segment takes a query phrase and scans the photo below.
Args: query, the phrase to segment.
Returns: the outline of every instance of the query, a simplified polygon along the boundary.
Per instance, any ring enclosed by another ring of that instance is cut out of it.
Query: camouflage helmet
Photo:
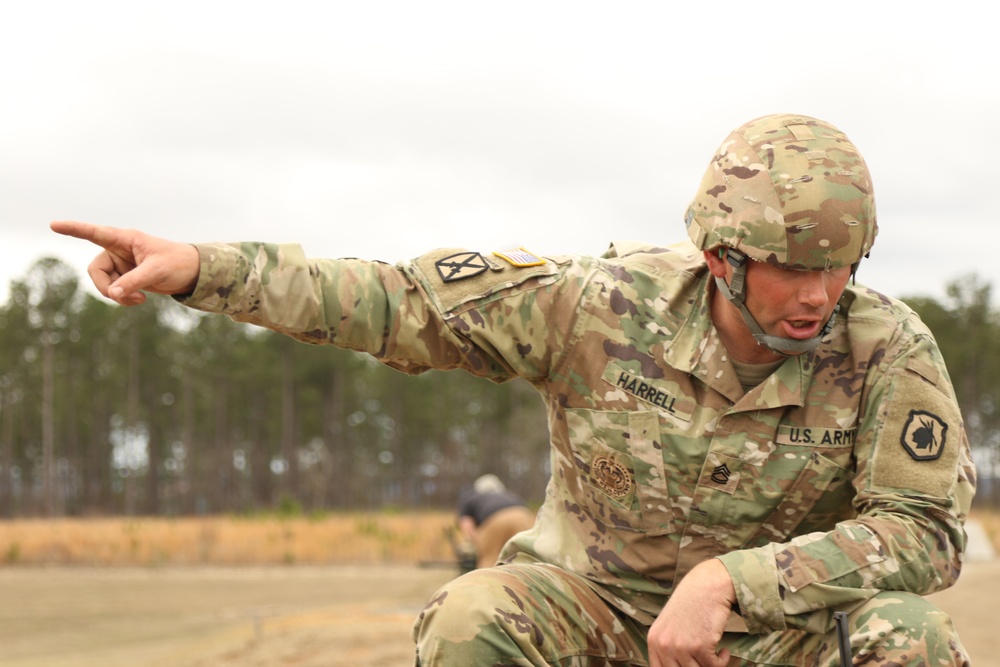
[[[869,171],[859,151],[842,132],[829,123],[803,115],[769,115],[750,121],[727,136],[710,164],[685,218],[690,238],[701,250],[723,245],[740,251],[756,260],[791,269],[829,269],[855,265],[869,252],[877,233],[875,202]]]

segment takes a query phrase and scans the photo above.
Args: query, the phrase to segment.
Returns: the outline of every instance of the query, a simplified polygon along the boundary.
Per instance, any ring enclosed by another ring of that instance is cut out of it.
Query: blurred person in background
[[[476,556],[476,567],[483,568],[496,564],[503,546],[517,533],[530,529],[534,523],[534,513],[528,509],[522,498],[508,489],[496,475],[485,474],[478,477],[471,486],[460,494],[458,504],[458,522],[461,535],[473,546]]]

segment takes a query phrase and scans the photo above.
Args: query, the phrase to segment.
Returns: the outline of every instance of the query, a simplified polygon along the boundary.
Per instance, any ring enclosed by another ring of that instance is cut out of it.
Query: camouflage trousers
[[[437,592],[414,623],[413,636],[417,646],[417,667],[531,666],[588,667],[647,666],[646,627],[612,608],[581,578],[549,565],[510,565],[473,571],[448,583]],[[969,665],[950,618],[923,598],[908,593],[882,592],[848,614],[854,664],[903,666],[908,665]],[[839,666],[840,662],[835,630],[819,633],[789,630],[762,635],[725,632],[720,645],[732,651],[731,665]]]

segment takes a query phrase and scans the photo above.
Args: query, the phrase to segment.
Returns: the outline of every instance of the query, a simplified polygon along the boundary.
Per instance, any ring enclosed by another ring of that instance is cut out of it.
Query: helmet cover
[[[737,249],[753,259],[789,269],[814,270],[854,266],[869,252],[877,233],[874,196],[869,171],[859,151],[842,132],[829,123],[803,115],[778,114],[752,120],[730,134],[714,156],[685,217],[689,235],[699,249],[711,249],[721,245]]]

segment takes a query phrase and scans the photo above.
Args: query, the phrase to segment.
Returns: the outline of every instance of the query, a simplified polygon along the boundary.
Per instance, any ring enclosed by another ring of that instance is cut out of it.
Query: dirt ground
[[[456,574],[452,569],[373,565],[369,566],[202,568],[0,568],[0,667],[135,667],[314,667],[333,665],[357,667],[390,667],[413,665],[408,627],[433,590]],[[934,596],[938,604],[951,614],[977,667],[1000,667],[1000,633],[996,633],[993,598],[1000,589],[1000,560],[968,563],[957,587]]]

